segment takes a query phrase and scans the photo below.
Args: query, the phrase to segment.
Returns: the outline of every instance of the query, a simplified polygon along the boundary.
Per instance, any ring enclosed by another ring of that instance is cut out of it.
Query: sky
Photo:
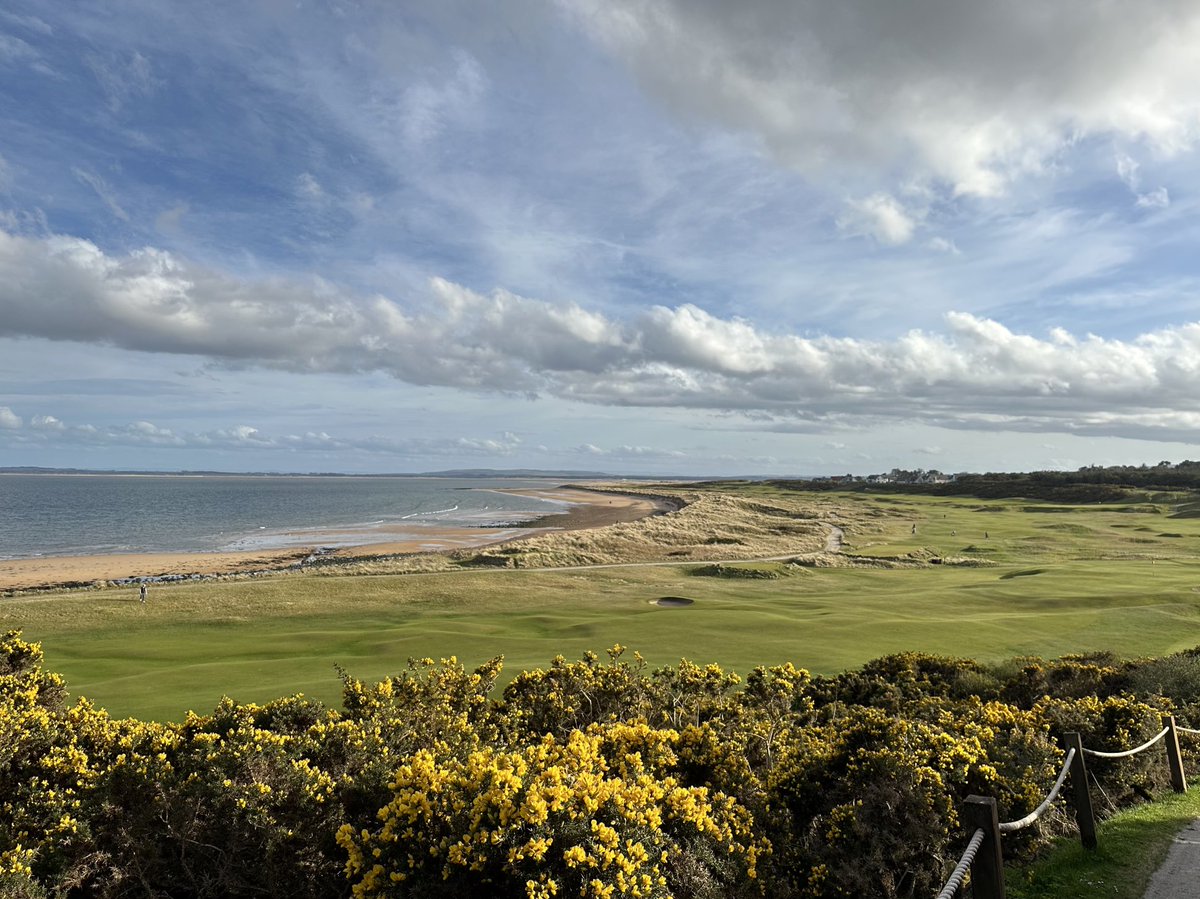
[[[609,0],[202,2],[0,0],[0,464],[164,470],[408,472],[464,468],[533,468],[692,476],[863,474],[899,467],[962,471],[1054,469],[1200,459],[1200,7],[1193,0],[964,2],[960,0]]]

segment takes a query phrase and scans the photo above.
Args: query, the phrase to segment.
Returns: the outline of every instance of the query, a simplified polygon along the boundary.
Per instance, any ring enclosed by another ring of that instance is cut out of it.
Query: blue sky
[[[457,467],[542,467],[691,475],[872,472],[898,466],[956,470],[1054,468],[1200,457],[1200,315],[1196,151],[1200,128],[1200,11],[1189,1],[1085,9],[1067,0],[1007,4],[785,0],[516,0],[510,3],[30,3],[0,2],[0,465],[299,471],[415,471]]]

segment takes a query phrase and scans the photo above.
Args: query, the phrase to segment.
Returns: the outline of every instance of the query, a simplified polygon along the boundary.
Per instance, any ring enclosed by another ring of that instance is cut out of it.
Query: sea
[[[564,510],[563,503],[502,493],[503,489],[555,487],[562,482],[519,478],[498,479],[476,478],[312,476],[0,474],[0,559],[141,552],[205,552],[276,549],[311,545],[335,547],[401,540],[436,527],[505,527]]]

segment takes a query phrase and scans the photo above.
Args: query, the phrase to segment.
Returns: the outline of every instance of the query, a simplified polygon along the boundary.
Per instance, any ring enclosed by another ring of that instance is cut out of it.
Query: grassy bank
[[[1153,874],[1165,859],[1176,834],[1200,814],[1200,790],[1194,789],[1184,795],[1166,794],[1154,802],[1121,812],[1098,825],[1098,848],[1093,851],[1084,850],[1077,840],[1062,840],[1047,856],[1028,868],[1007,870],[1006,875],[1007,895],[1013,899],[1091,899],[1100,895],[1116,899],[1141,899]]]
[[[187,708],[208,709],[224,692],[248,702],[300,691],[330,701],[339,693],[335,663],[364,679],[383,678],[413,656],[456,656],[470,664],[504,654],[507,675],[619,642],[639,650],[655,666],[688,657],[740,670],[787,661],[827,674],[888,653],[911,649],[992,660],[1027,654],[1050,655],[1109,648],[1125,656],[1161,654],[1200,644],[1200,563],[1195,558],[1200,518],[1172,518],[1171,506],[1068,507],[1013,501],[986,502],[922,497],[804,496],[739,484],[713,493],[739,498],[742,520],[695,530],[672,544],[669,515],[653,519],[640,556],[646,564],[564,571],[509,569],[410,574],[308,575],[156,587],[144,608],[130,589],[17,597],[0,601],[0,627],[23,627],[27,638],[43,642],[49,667],[66,675],[70,688],[121,714],[177,719]],[[846,550],[862,567],[811,567],[847,564],[847,559],[815,553],[806,566],[770,565],[770,577],[698,576],[711,560],[759,555],[756,530],[776,556],[789,545],[812,554],[834,522],[846,530]],[[510,554],[518,565],[569,549],[574,561],[613,541],[611,533],[595,532],[540,539]],[[652,604],[661,595],[695,599],[687,608],[665,608]],[[619,525],[619,543],[637,538],[636,525]]]

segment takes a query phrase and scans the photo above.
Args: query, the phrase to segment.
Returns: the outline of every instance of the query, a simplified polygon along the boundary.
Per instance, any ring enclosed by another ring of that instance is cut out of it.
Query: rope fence
[[[999,823],[995,797],[968,796],[963,809],[966,826],[975,828],[964,852],[936,899],[954,899],[959,895],[969,870],[972,899],[1005,899],[1001,835],[1018,831],[1036,822],[1053,804],[1058,797],[1069,775],[1072,783],[1075,816],[1083,845],[1089,849],[1096,849],[1095,819],[1088,784],[1085,756],[1107,759],[1126,758],[1150,749],[1164,739],[1172,788],[1181,794],[1187,790],[1177,733],[1200,734],[1200,730],[1177,726],[1173,716],[1162,716],[1163,729],[1146,743],[1126,751],[1110,752],[1084,748],[1079,733],[1070,732],[1063,735],[1066,753],[1062,767],[1052,788],[1044,800],[1029,815],[1014,821]]]
[[[1076,756],[1076,751],[1072,746],[1069,750],[1061,770],[1051,791],[1044,801],[1033,811],[1024,817],[1018,820],[999,824],[999,832],[1004,833],[1015,832],[1032,824],[1040,818],[1057,797],[1066,779],[1070,766]]]
[[[950,877],[936,899],[954,899],[962,883],[967,871],[973,862],[986,834],[984,829],[978,828],[974,833],[966,849]]]
[[[1126,751],[1116,752],[1106,752],[1084,748],[1083,752],[1090,756],[1104,758],[1122,758],[1132,756],[1141,752],[1153,746],[1170,732],[1170,727],[1164,727],[1155,737],[1138,747]]]

